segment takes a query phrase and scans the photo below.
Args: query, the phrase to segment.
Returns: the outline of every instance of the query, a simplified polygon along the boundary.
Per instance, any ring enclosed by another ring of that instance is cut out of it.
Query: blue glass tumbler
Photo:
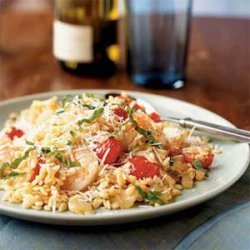
[[[185,70],[190,24],[192,0],[126,0],[127,23],[128,37],[128,48],[129,58],[128,56],[129,73],[134,83],[143,86],[151,88],[181,88],[184,84]]]

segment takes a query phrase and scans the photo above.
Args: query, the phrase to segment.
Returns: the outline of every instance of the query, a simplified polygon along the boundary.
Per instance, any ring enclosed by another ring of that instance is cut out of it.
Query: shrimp
[[[96,179],[100,170],[98,161],[96,156],[93,152],[88,149],[82,148],[75,150],[75,158],[81,163],[81,167],[72,175],[68,175],[65,180],[62,186],[62,189],[66,190],[75,191],[85,191]]]
[[[142,112],[137,112],[133,114],[133,117],[136,122],[137,122],[138,126],[145,130],[150,131],[155,139],[161,143],[163,145],[167,145],[168,143],[167,138],[166,140],[165,136],[162,131],[163,127],[164,126],[160,123],[155,123],[146,113]]]

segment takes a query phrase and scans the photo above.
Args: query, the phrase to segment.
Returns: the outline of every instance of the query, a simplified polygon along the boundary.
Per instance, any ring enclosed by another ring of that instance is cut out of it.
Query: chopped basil
[[[76,133],[74,131],[70,130],[70,132],[69,132],[72,137],[75,137],[76,135]]]
[[[28,157],[30,153],[30,152],[34,150],[34,148],[29,148],[31,149],[26,150],[23,156],[19,158],[16,158],[10,165],[12,169],[16,169],[20,164],[21,162],[27,158],[28,158]]]
[[[151,132],[144,129],[143,129],[136,124],[138,123],[134,124],[135,126],[135,130],[146,138],[148,144],[153,145],[158,145],[159,143],[160,142],[156,141]]]
[[[200,160],[201,159],[197,159],[192,162],[192,166],[196,169],[201,171],[204,172],[206,177],[208,177],[208,172],[207,171],[203,166]]]
[[[51,148],[47,147],[43,147],[42,146],[41,151],[43,154],[47,154],[51,152]]]
[[[77,135],[76,134],[74,131],[70,131],[70,135],[73,137]]]
[[[80,105],[82,105],[82,107],[85,107],[91,110],[94,110],[95,108],[95,106],[84,103]]]
[[[25,140],[26,144],[32,146],[34,146],[34,142],[28,141],[29,140]]]
[[[4,177],[6,179],[19,176],[24,176],[25,174],[25,173],[11,172],[9,174]]]
[[[76,161],[72,161],[66,157],[61,154],[63,153],[59,150],[55,150],[53,151],[48,147],[44,147],[40,149],[43,154],[47,154],[54,155],[56,159],[60,161],[62,163],[69,167],[74,167],[81,166],[81,164],[80,163]]]
[[[66,145],[71,146],[72,145],[72,141],[68,140],[66,144]]]
[[[85,93],[85,95],[86,97],[99,99],[101,101],[105,101],[106,99],[100,96],[93,93]]]
[[[9,163],[5,162],[6,163],[3,163],[0,169],[0,177],[3,177],[5,169],[10,166]]]
[[[142,190],[141,187],[137,186],[136,187],[138,192],[143,198],[158,204],[163,205],[166,203],[161,199],[159,197],[161,194],[161,192],[155,192],[151,191],[147,193]]]
[[[75,98],[71,95],[66,95],[68,96],[64,96],[61,101],[61,107],[64,108],[66,104],[66,102],[72,101],[73,98]]]
[[[10,164],[6,162],[1,166],[0,171],[0,177],[3,177],[5,169],[8,167],[12,168],[13,169],[19,168],[18,167],[22,161],[26,159],[27,158],[28,158],[30,152],[34,150],[34,148],[29,148],[29,149],[25,151],[24,155],[21,157],[17,158],[11,163]]]
[[[144,198],[146,198],[146,193],[142,190],[140,186],[136,186],[136,188],[139,194]]]
[[[100,108],[95,110],[90,118],[85,118],[78,121],[78,125],[81,126],[84,122],[89,123],[93,122],[93,121],[102,115],[104,111],[104,108]]]
[[[158,197],[161,193],[159,192],[155,192],[149,191],[151,192],[147,193],[147,199],[155,203],[157,203],[161,205],[163,205],[166,203]]]
[[[147,141],[148,144],[153,146],[157,146],[159,147],[161,145],[160,142],[157,141],[154,137],[151,132],[144,129],[140,127],[139,126],[135,120],[134,119],[132,113],[133,115],[134,109],[130,108],[128,108],[128,112],[130,120],[130,121],[134,126],[135,130],[139,133],[144,136]]]
[[[63,156],[59,150],[56,150],[51,153],[55,156],[55,158],[64,164],[69,167],[74,167],[81,166],[80,162],[74,161],[72,161],[64,156]]]
[[[56,115],[58,115],[66,111],[63,109],[58,109],[60,110],[56,111]]]

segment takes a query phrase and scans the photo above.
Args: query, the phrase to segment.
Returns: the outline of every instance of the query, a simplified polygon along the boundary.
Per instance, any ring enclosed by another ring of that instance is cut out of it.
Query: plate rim
[[[67,213],[57,213],[42,211],[30,210],[22,208],[20,210],[20,204],[9,207],[6,201],[6,207],[0,204],[0,214],[8,215],[13,217],[37,222],[53,224],[82,225],[88,226],[113,224],[129,222],[153,218],[163,215],[165,215],[180,211],[199,204],[212,198],[223,192],[235,183],[245,172],[250,162],[250,149],[248,143],[240,143],[246,152],[246,160],[244,165],[234,178],[222,186],[218,187],[211,192],[205,195],[202,193],[194,197],[190,197],[187,199],[157,207],[153,207],[145,210],[132,210],[128,209],[120,210],[112,210],[112,214],[108,212],[99,214],[87,215],[78,215],[69,212],[71,216],[67,216]],[[30,101],[41,98],[48,98],[53,96],[91,92],[104,94],[110,92],[116,93],[123,92],[136,95],[144,95],[150,98],[159,97],[166,98],[171,102],[175,102],[186,105],[192,108],[197,109],[202,112],[205,112],[219,120],[224,124],[229,126],[234,127],[232,123],[219,115],[209,110],[194,104],[174,98],[161,95],[144,92],[126,90],[112,89],[71,89],[69,90],[63,90],[39,93],[17,97],[0,101],[0,107],[11,104],[14,104],[20,102]]]

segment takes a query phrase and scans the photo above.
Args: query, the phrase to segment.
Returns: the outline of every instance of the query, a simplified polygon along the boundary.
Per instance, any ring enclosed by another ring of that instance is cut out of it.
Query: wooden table
[[[177,90],[151,90],[136,86],[129,79],[126,74],[121,73],[105,80],[85,78],[79,78],[68,74],[61,70],[55,61],[52,54],[52,29],[53,13],[49,10],[42,12],[26,12],[7,9],[0,14],[0,100],[34,93],[68,89],[100,88],[133,90],[160,94],[184,100],[201,106],[219,114],[239,127],[250,130],[250,20],[243,19],[209,18],[193,18],[187,72],[187,80],[184,88]]]
[[[0,14],[0,100],[40,92],[54,91],[63,89],[112,88],[150,92],[173,97],[193,103],[214,111],[229,120],[237,126],[250,130],[250,20],[238,19],[202,18],[194,18],[192,24],[192,30],[187,71],[187,80],[184,88],[177,90],[151,90],[142,88],[132,84],[124,72],[106,80],[83,78],[77,78],[62,71],[55,61],[52,55],[52,28],[53,14],[50,7],[44,12],[26,12],[7,9]],[[238,205],[249,201],[249,185],[250,167],[240,179],[240,180],[222,194],[202,204],[169,216],[138,223],[111,227],[73,228],[49,225],[43,225],[14,219],[0,215],[0,249],[7,249],[38,249],[64,249],[69,248],[80,249],[84,246],[88,249],[112,249],[117,246],[121,249],[149,249],[172,249],[196,228],[200,229],[205,221],[210,221],[219,214]],[[222,249],[218,244],[224,244],[225,239],[239,241],[220,230],[218,238],[222,235],[215,248]],[[31,1],[24,0],[19,2],[31,4],[36,0]],[[35,1],[41,3],[51,3],[51,0]],[[205,234],[215,231],[206,229]],[[237,221],[237,225],[242,225],[242,221]],[[227,228],[231,233],[231,228],[235,229],[235,226]],[[5,0],[6,4],[15,1]],[[235,232],[248,232],[243,229]],[[213,240],[209,237],[209,241],[213,244]]]

